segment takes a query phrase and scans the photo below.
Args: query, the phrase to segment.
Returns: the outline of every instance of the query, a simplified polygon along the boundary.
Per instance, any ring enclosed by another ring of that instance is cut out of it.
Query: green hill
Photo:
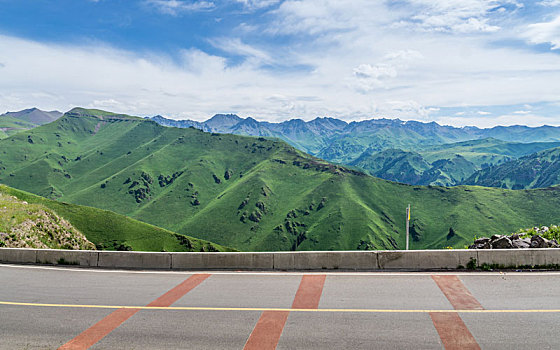
[[[366,170],[370,175],[389,180],[403,183],[414,184],[419,184],[422,180],[424,172],[430,169],[431,165],[419,154],[415,152],[409,152],[396,149],[390,149],[379,152],[370,150],[366,151],[355,160],[348,164]]]
[[[44,212],[51,216],[61,216],[68,221],[71,226],[80,231],[76,234],[72,229],[67,230],[79,238],[80,232],[99,249],[110,250],[165,251],[229,251],[232,250],[209,242],[178,234],[105,210],[51,200],[0,184],[0,203],[6,212],[0,208],[0,216],[3,220],[0,224],[0,229],[8,233],[10,228],[16,226],[27,219],[36,220]],[[68,244],[62,244],[51,237],[50,242],[45,242],[48,248],[69,248]],[[1,215],[8,213],[8,208],[10,212],[10,218]],[[87,242],[79,245],[82,249],[87,246]],[[47,248],[45,246],[37,245],[37,247]]]
[[[391,249],[404,247],[404,209],[409,202],[413,206],[412,248],[441,248],[445,246],[462,247],[475,236],[512,232],[518,228],[554,222],[560,214],[560,188],[524,191],[513,191],[473,187],[426,187],[403,185],[379,179],[309,156],[280,141],[226,134],[212,134],[193,129],[166,128],[148,120],[93,110],[74,109],[55,122],[0,140],[0,181],[14,187],[62,201],[107,209],[176,232],[204,239],[241,250],[320,250]]]
[[[10,112],[0,115],[0,139],[24,130],[31,129],[40,125],[46,124],[53,121],[62,116],[62,113],[55,111],[48,112],[40,110],[36,108],[31,108],[16,112]]]
[[[560,148],[555,148],[539,152],[493,167],[488,168],[475,173],[464,182],[467,184],[514,189],[541,188],[560,184]]]
[[[437,159],[432,164],[428,163],[422,155],[416,152],[389,149],[384,151],[370,153],[366,151],[356,160],[350,163],[351,166],[366,170],[370,175],[389,180],[414,185],[453,186],[458,184],[478,170],[478,168],[459,154],[452,155],[447,158]]]

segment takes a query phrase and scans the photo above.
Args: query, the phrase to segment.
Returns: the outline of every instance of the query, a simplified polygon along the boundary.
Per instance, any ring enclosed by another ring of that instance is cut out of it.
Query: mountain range
[[[203,123],[191,120],[173,120],[158,116],[149,118],[162,125],[182,128],[191,127],[208,132],[279,138],[289,143],[300,150],[328,161],[357,168],[379,178],[415,185],[428,185],[451,186],[463,184],[477,172],[512,161],[536,152],[560,146],[560,128],[549,126],[533,127],[521,126],[499,126],[487,129],[472,127],[461,127],[442,126],[434,122],[428,123],[395,119],[374,119],[348,123],[334,118],[317,118],[308,122],[297,118],[279,123],[261,122],[249,117],[244,119],[232,114],[218,114]]]
[[[411,227],[412,249],[462,247],[476,236],[513,232],[519,228],[553,223],[560,215],[560,187],[515,191],[492,188],[461,186],[449,188],[405,185],[373,177],[355,169],[333,164],[305,153],[280,140],[203,131],[192,128],[163,127],[154,121],[121,114],[76,108],[54,122],[12,135],[0,141],[0,183],[62,202],[91,206],[112,211],[180,234],[198,238],[240,250],[328,250],[391,249],[404,247],[404,211],[409,202],[413,207]],[[235,120],[231,115],[224,120]]]

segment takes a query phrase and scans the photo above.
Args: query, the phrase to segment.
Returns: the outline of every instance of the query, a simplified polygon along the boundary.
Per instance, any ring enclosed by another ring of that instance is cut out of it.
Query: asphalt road
[[[116,271],[70,268],[0,265],[0,349],[9,349],[244,349],[560,349],[560,273],[276,273],[164,272]]]

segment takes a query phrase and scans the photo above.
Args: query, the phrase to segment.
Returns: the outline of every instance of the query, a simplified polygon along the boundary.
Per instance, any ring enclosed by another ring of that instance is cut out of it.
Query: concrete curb
[[[311,270],[346,270],[365,271],[388,270],[449,270],[467,268],[559,267],[560,263],[560,249],[523,249],[501,250],[423,250],[401,251],[326,251],[304,252],[277,252],[203,253],[194,252],[180,253],[100,251],[87,251],[15,248],[0,248],[0,263],[59,265],[74,265],[84,267],[157,270],[269,270],[288,271]]]

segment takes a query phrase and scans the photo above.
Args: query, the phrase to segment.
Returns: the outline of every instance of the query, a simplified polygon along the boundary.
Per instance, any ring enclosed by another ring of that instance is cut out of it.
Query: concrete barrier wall
[[[253,253],[249,252],[235,253],[230,252],[228,253],[170,253],[172,261],[172,269],[198,270],[205,269],[237,269],[260,270],[270,270],[274,269],[273,258],[273,253]]]
[[[382,251],[378,252],[378,260],[380,269],[457,269],[459,266],[466,267],[471,259],[477,259],[477,251],[473,250],[423,250],[419,251]]]
[[[378,251],[357,251],[335,252],[330,251],[328,252],[274,252],[274,270],[379,270],[378,255]]]
[[[426,250],[396,251],[284,252],[194,253],[127,252],[107,251],[79,251],[44,249],[0,248],[0,263],[59,265],[72,265],[86,267],[134,269],[183,270],[268,270],[290,271],[309,270],[346,270],[365,271],[388,270],[421,270],[454,269],[471,267],[501,267],[510,268],[534,266],[539,267],[560,267],[560,249],[473,250]]]

